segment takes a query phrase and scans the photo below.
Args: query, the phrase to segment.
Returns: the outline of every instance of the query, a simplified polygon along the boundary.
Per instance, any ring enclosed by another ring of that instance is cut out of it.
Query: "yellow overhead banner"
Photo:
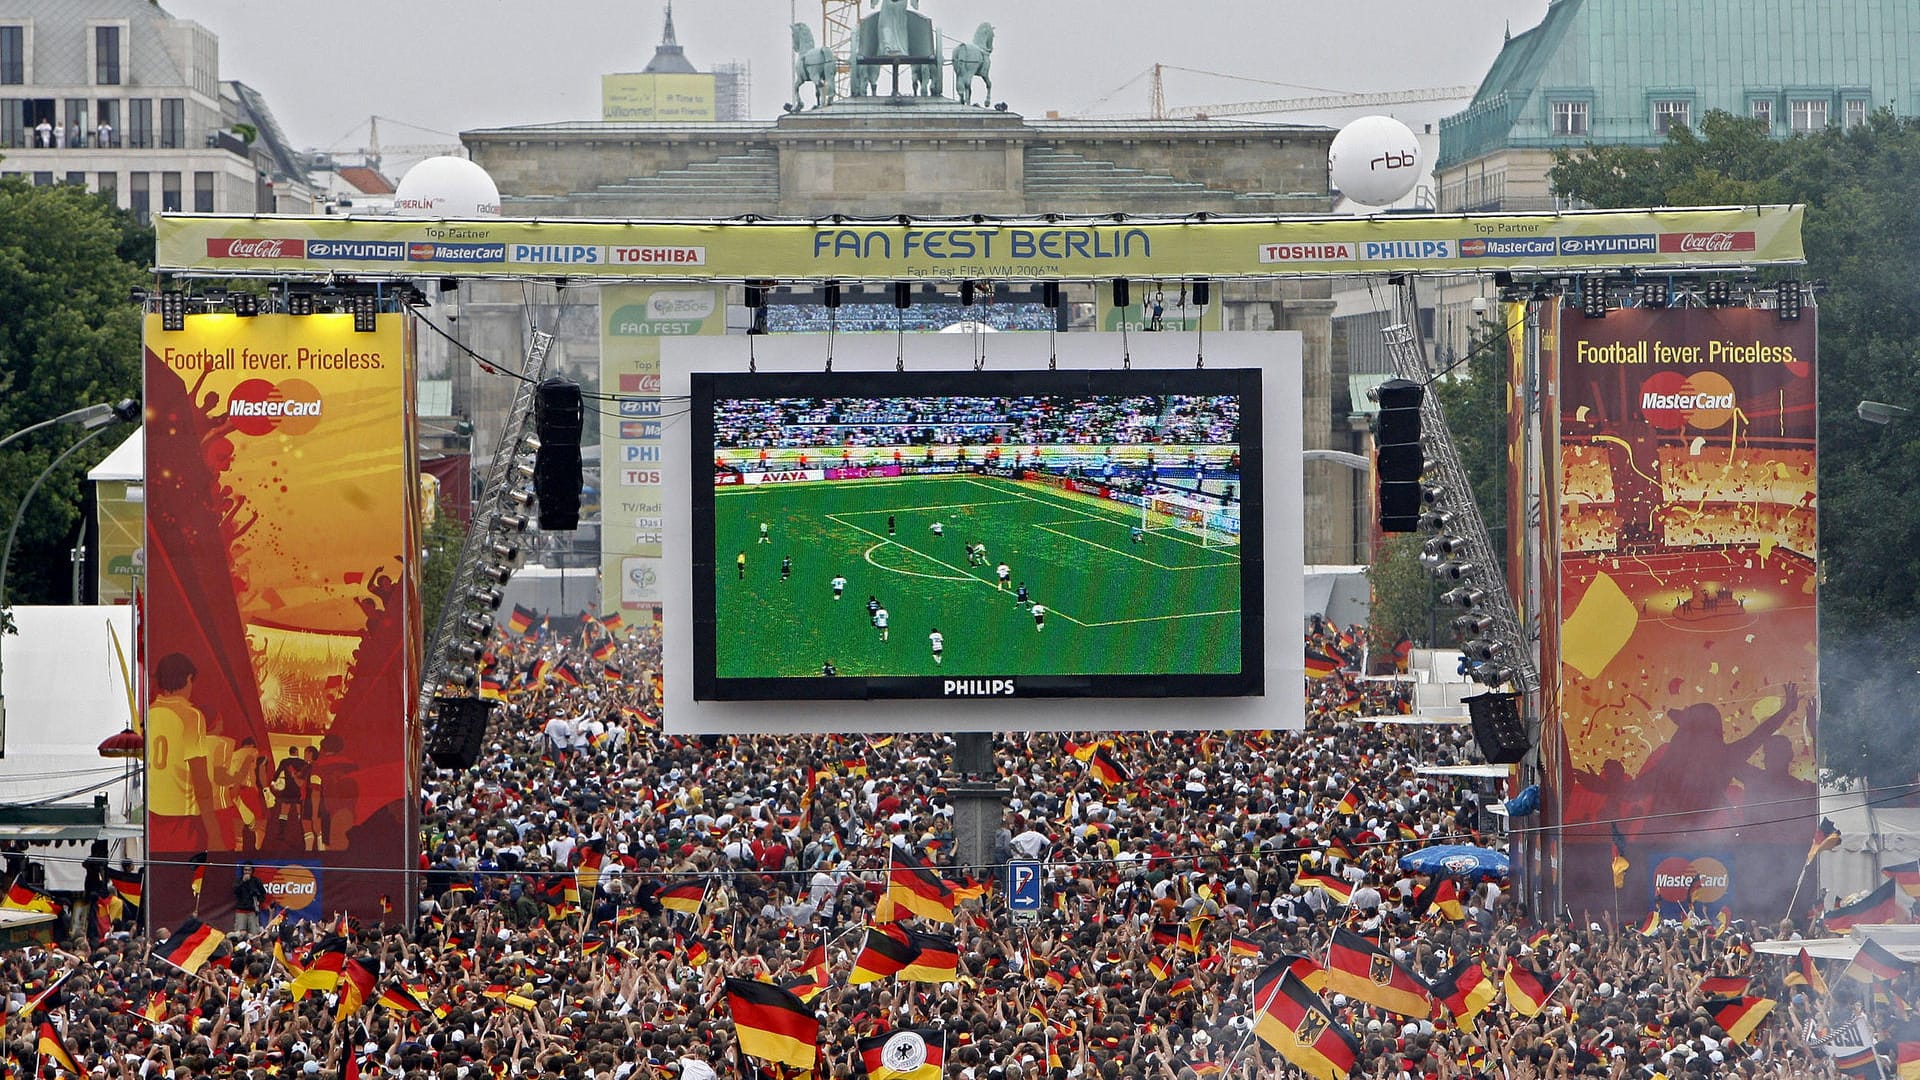
[[[609,122],[632,121],[661,122],[710,122],[716,119],[716,77],[711,74],[666,74],[623,73],[602,75],[603,120]]]
[[[1055,279],[1229,277],[1509,271],[1548,272],[1642,268],[1703,269],[1803,262],[1802,206],[1527,214],[1204,220],[1031,220],[674,222],[380,219],[163,215],[158,219],[157,271],[214,275],[452,277],[564,276],[579,279],[670,281],[745,280]]]

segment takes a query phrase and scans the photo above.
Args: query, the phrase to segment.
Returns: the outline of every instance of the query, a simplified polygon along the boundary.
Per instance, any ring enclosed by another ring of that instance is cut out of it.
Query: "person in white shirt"
[[[847,585],[847,579],[841,575],[836,575],[830,582],[833,592],[833,599],[838,602],[841,598]]]
[[[1036,632],[1043,632],[1047,610],[1045,606],[1036,602],[1031,608],[1031,612],[1035,620],[1036,628]]]
[[[880,640],[884,641],[889,640],[889,614],[886,608],[882,607],[876,610],[873,616],[873,623],[878,628]]]
[[[543,731],[550,751],[557,755],[564,754],[572,744],[573,729],[571,721],[563,715],[556,715],[545,724]]]
[[[1008,565],[1003,562],[996,566],[996,573],[998,581],[997,586],[998,590],[1008,590],[1010,587],[1010,579],[1011,571]]]
[[[937,664],[943,664],[944,637],[935,627],[930,631],[929,638],[933,660]]]

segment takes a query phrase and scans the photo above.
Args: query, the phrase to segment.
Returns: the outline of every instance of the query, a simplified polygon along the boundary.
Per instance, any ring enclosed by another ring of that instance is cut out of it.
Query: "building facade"
[[[150,0],[0,0],[0,175],[16,175],[38,184],[75,183],[104,194],[143,219],[155,211],[224,212],[313,212],[314,199],[292,157],[275,145],[279,132],[259,95],[243,85],[220,80],[218,37],[196,23],[172,17]]]

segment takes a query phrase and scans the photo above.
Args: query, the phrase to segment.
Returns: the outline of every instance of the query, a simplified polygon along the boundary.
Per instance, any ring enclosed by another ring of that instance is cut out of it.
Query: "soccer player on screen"
[[[870,594],[866,607],[869,612],[870,624],[873,624],[877,613],[881,606],[874,595]]]
[[[847,579],[840,575],[836,575],[830,582],[833,593],[833,600],[838,601],[841,599],[845,588],[847,584]]]
[[[944,524],[937,520],[930,525],[930,532],[937,538],[944,536]]]
[[[887,535],[891,536],[895,535],[895,515],[889,514],[886,524]]]
[[[936,627],[931,630],[929,637],[933,660],[937,665],[943,663],[944,638]]]
[[[889,640],[889,614],[885,608],[881,607],[874,613],[873,620],[874,625],[878,628],[880,640],[885,641]]]
[[[1018,605],[1025,607],[1029,605],[1029,595],[1027,587],[1023,581],[1019,585],[1016,591],[1015,598]]]
[[[1002,590],[1010,589],[1010,576],[1011,572],[1010,568],[1006,563],[1002,562],[997,566],[995,571],[998,578],[997,589]]]
[[[738,579],[744,580],[746,573],[746,556],[743,550],[737,556],[736,562]]]
[[[757,543],[771,544],[770,533],[770,522],[762,521],[759,525],[759,537]]]
[[[1036,632],[1043,632],[1047,610],[1045,606],[1041,604],[1036,603],[1032,605],[1031,612],[1035,620],[1036,628]]]
[[[785,556],[782,560],[780,571],[782,581],[786,581],[790,579],[792,568],[791,556]]]
[[[833,661],[829,658],[823,663],[820,674],[824,677],[836,677],[838,673]]]
[[[1137,544],[1143,543],[1144,539],[1144,535],[1143,531],[1140,527],[1136,526],[1130,529],[1130,539],[1132,543]]]

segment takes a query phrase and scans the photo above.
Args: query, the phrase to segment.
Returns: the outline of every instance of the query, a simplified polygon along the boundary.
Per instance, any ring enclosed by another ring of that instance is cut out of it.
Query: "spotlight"
[[[1730,307],[1733,301],[1731,282],[1724,279],[1714,279],[1705,283],[1704,290],[1705,299],[1709,306],[1716,307]]]
[[[374,333],[377,327],[378,299],[372,294],[357,294],[350,299],[350,308],[353,319],[353,330],[357,333]]]
[[[1457,634],[1468,637],[1483,636],[1491,630],[1494,624],[1493,617],[1482,614],[1466,614],[1453,619],[1450,624],[1451,629]]]
[[[477,663],[482,659],[485,653],[485,647],[482,643],[470,641],[450,643],[446,651],[448,658]]]
[[[1660,281],[1642,282],[1640,289],[1642,307],[1652,309],[1663,309],[1669,306],[1670,292],[1668,284]]]
[[[1450,528],[1455,520],[1455,515],[1446,511],[1429,511],[1421,516],[1419,523],[1421,529],[1430,532],[1443,532]]]
[[[315,308],[313,295],[309,293],[294,292],[287,295],[287,314],[294,316],[309,316],[314,314]]]
[[[484,638],[490,637],[494,630],[494,623],[489,619],[477,615],[467,617],[461,621],[460,625],[477,637]]]
[[[510,482],[517,486],[529,483],[534,479],[536,470],[534,465],[530,462],[523,460],[516,463],[510,470]]]
[[[519,508],[524,509],[532,505],[535,500],[532,493],[522,489],[515,489],[506,493],[505,498]]]
[[[451,669],[448,674],[448,683],[470,690],[478,687],[479,681],[477,673],[472,667],[464,665]]]
[[[477,576],[495,584],[504,585],[513,577],[513,568],[496,565],[484,565],[477,568],[475,572]]]
[[[1421,496],[1423,504],[1430,507],[1437,505],[1445,499],[1447,492],[1446,488],[1436,485],[1422,485]]]
[[[1423,545],[1424,552],[1445,558],[1449,558],[1464,553],[1468,543],[1462,538],[1450,535],[1436,535],[1425,541]]]
[[[1607,300],[1605,278],[1604,274],[1588,274],[1582,278],[1581,307],[1583,316],[1590,319],[1602,319],[1606,317],[1607,309]]]
[[[1504,644],[1500,641],[1488,639],[1478,639],[1466,643],[1463,647],[1463,651],[1467,657],[1477,662],[1486,663],[1493,661],[1505,648]]]
[[[236,316],[247,318],[256,317],[259,313],[259,296],[253,293],[241,292],[232,295],[232,305]]]
[[[183,293],[177,290],[169,290],[161,293],[160,308],[164,332],[184,332],[185,298]]]
[[[501,563],[508,565],[518,565],[520,554],[519,548],[502,542],[494,542],[487,547],[487,553]]]
[[[1112,280],[1112,304],[1115,309],[1124,309],[1130,306],[1130,283],[1128,279],[1121,278]]]
[[[528,517],[512,514],[500,514],[494,520],[495,526],[507,533],[520,533],[525,531],[530,523]]]
[[[1782,281],[1776,287],[1776,308],[1778,320],[1784,322],[1795,322],[1800,320],[1802,312],[1801,307],[1802,295],[1800,282],[1796,280]]]
[[[1497,664],[1488,663],[1479,665],[1473,669],[1472,676],[1475,680],[1490,687],[1496,687],[1512,682],[1516,676],[1513,669]]]
[[[467,593],[468,599],[491,610],[498,610],[504,601],[504,595],[500,590],[490,587],[479,587],[471,590]]]
[[[1473,576],[1478,572],[1478,565],[1468,561],[1447,561],[1435,569],[1436,576],[1447,580],[1461,581]]]
[[[1443,605],[1470,609],[1480,606],[1487,596],[1484,591],[1470,586],[1465,586],[1447,591],[1440,597]]]

